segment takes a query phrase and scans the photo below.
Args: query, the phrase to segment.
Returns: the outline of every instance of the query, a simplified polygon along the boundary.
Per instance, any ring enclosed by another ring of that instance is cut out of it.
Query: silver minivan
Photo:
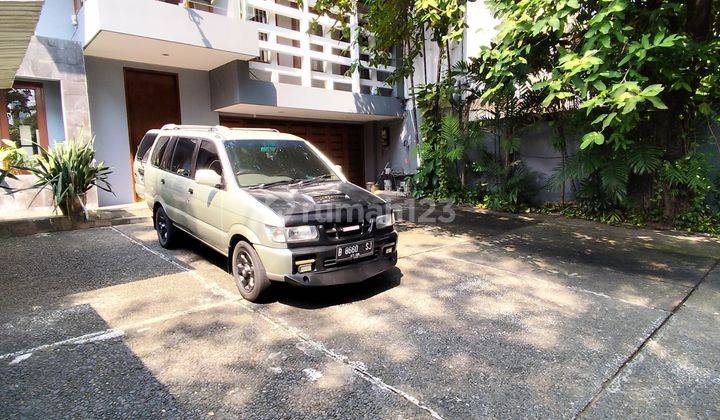
[[[160,245],[167,248],[175,247],[182,238],[181,233],[189,234],[228,257],[228,266],[243,297],[251,301],[257,300],[274,280],[301,286],[320,286],[359,282],[395,267],[397,259],[397,234],[394,229],[394,217],[389,205],[377,196],[347,181],[341,170],[310,143],[296,136],[267,129],[230,129],[226,127],[167,125],[160,129],[149,132],[139,146],[133,167],[136,189],[153,211],[153,220]]]

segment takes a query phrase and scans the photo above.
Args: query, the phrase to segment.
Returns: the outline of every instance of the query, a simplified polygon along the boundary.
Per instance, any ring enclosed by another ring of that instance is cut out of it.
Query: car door
[[[161,195],[167,206],[166,212],[173,222],[195,233],[189,226],[190,220],[189,214],[190,200],[190,195],[194,181],[191,179],[193,168],[194,159],[198,142],[194,139],[185,137],[176,137],[173,151],[167,166],[167,170],[161,176]]]
[[[200,238],[212,246],[222,250],[227,246],[225,233],[222,229],[222,207],[225,196],[225,186],[213,187],[199,184],[193,181],[191,187],[189,213],[193,229]],[[199,145],[193,174],[201,169],[211,169],[223,177],[223,168],[215,144],[208,140],[202,140]]]
[[[136,196],[142,199],[147,199],[145,193],[145,168],[149,159],[149,153],[154,142],[157,136],[157,131],[149,131],[143,138],[140,143],[133,162],[133,175],[135,191]]]
[[[169,139],[167,136],[160,136],[155,142],[149,153],[148,159],[143,168],[144,199],[149,203],[154,204],[159,192],[158,187],[158,181],[161,170],[160,165],[167,147]]]

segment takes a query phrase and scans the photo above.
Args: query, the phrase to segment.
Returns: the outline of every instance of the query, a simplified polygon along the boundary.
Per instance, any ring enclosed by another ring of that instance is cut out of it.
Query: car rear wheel
[[[255,249],[248,243],[244,241],[240,241],[236,245],[233,251],[232,259],[233,275],[239,291],[243,298],[249,301],[254,302],[260,299],[265,291],[269,288],[270,282],[268,278],[264,267]]]
[[[176,247],[178,232],[162,207],[160,207],[156,210],[155,219],[155,227],[160,245],[164,248],[170,249]]]

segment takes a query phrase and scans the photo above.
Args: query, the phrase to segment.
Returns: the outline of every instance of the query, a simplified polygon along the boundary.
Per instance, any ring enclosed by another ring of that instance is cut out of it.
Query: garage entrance
[[[325,123],[285,120],[260,119],[224,116],[220,116],[220,123],[230,128],[271,128],[298,136],[309,141],[326,155],[336,164],[341,165],[345,174],[350,182],[363,187],[365,181],[364,166],[364,145],[362,133],[362,126],[349,124]]]

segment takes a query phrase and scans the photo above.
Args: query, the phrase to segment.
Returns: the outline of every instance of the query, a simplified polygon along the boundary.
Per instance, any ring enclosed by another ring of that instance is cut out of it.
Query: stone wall
[[[91,133],[89,106],[83,50],[80,44],[74,41],[52,38],[33,36],[23,61],[16,75],[16,79],[45,80],[59,81],[61,94],[66,139],[75,136],[82,129],[87,134]]]

